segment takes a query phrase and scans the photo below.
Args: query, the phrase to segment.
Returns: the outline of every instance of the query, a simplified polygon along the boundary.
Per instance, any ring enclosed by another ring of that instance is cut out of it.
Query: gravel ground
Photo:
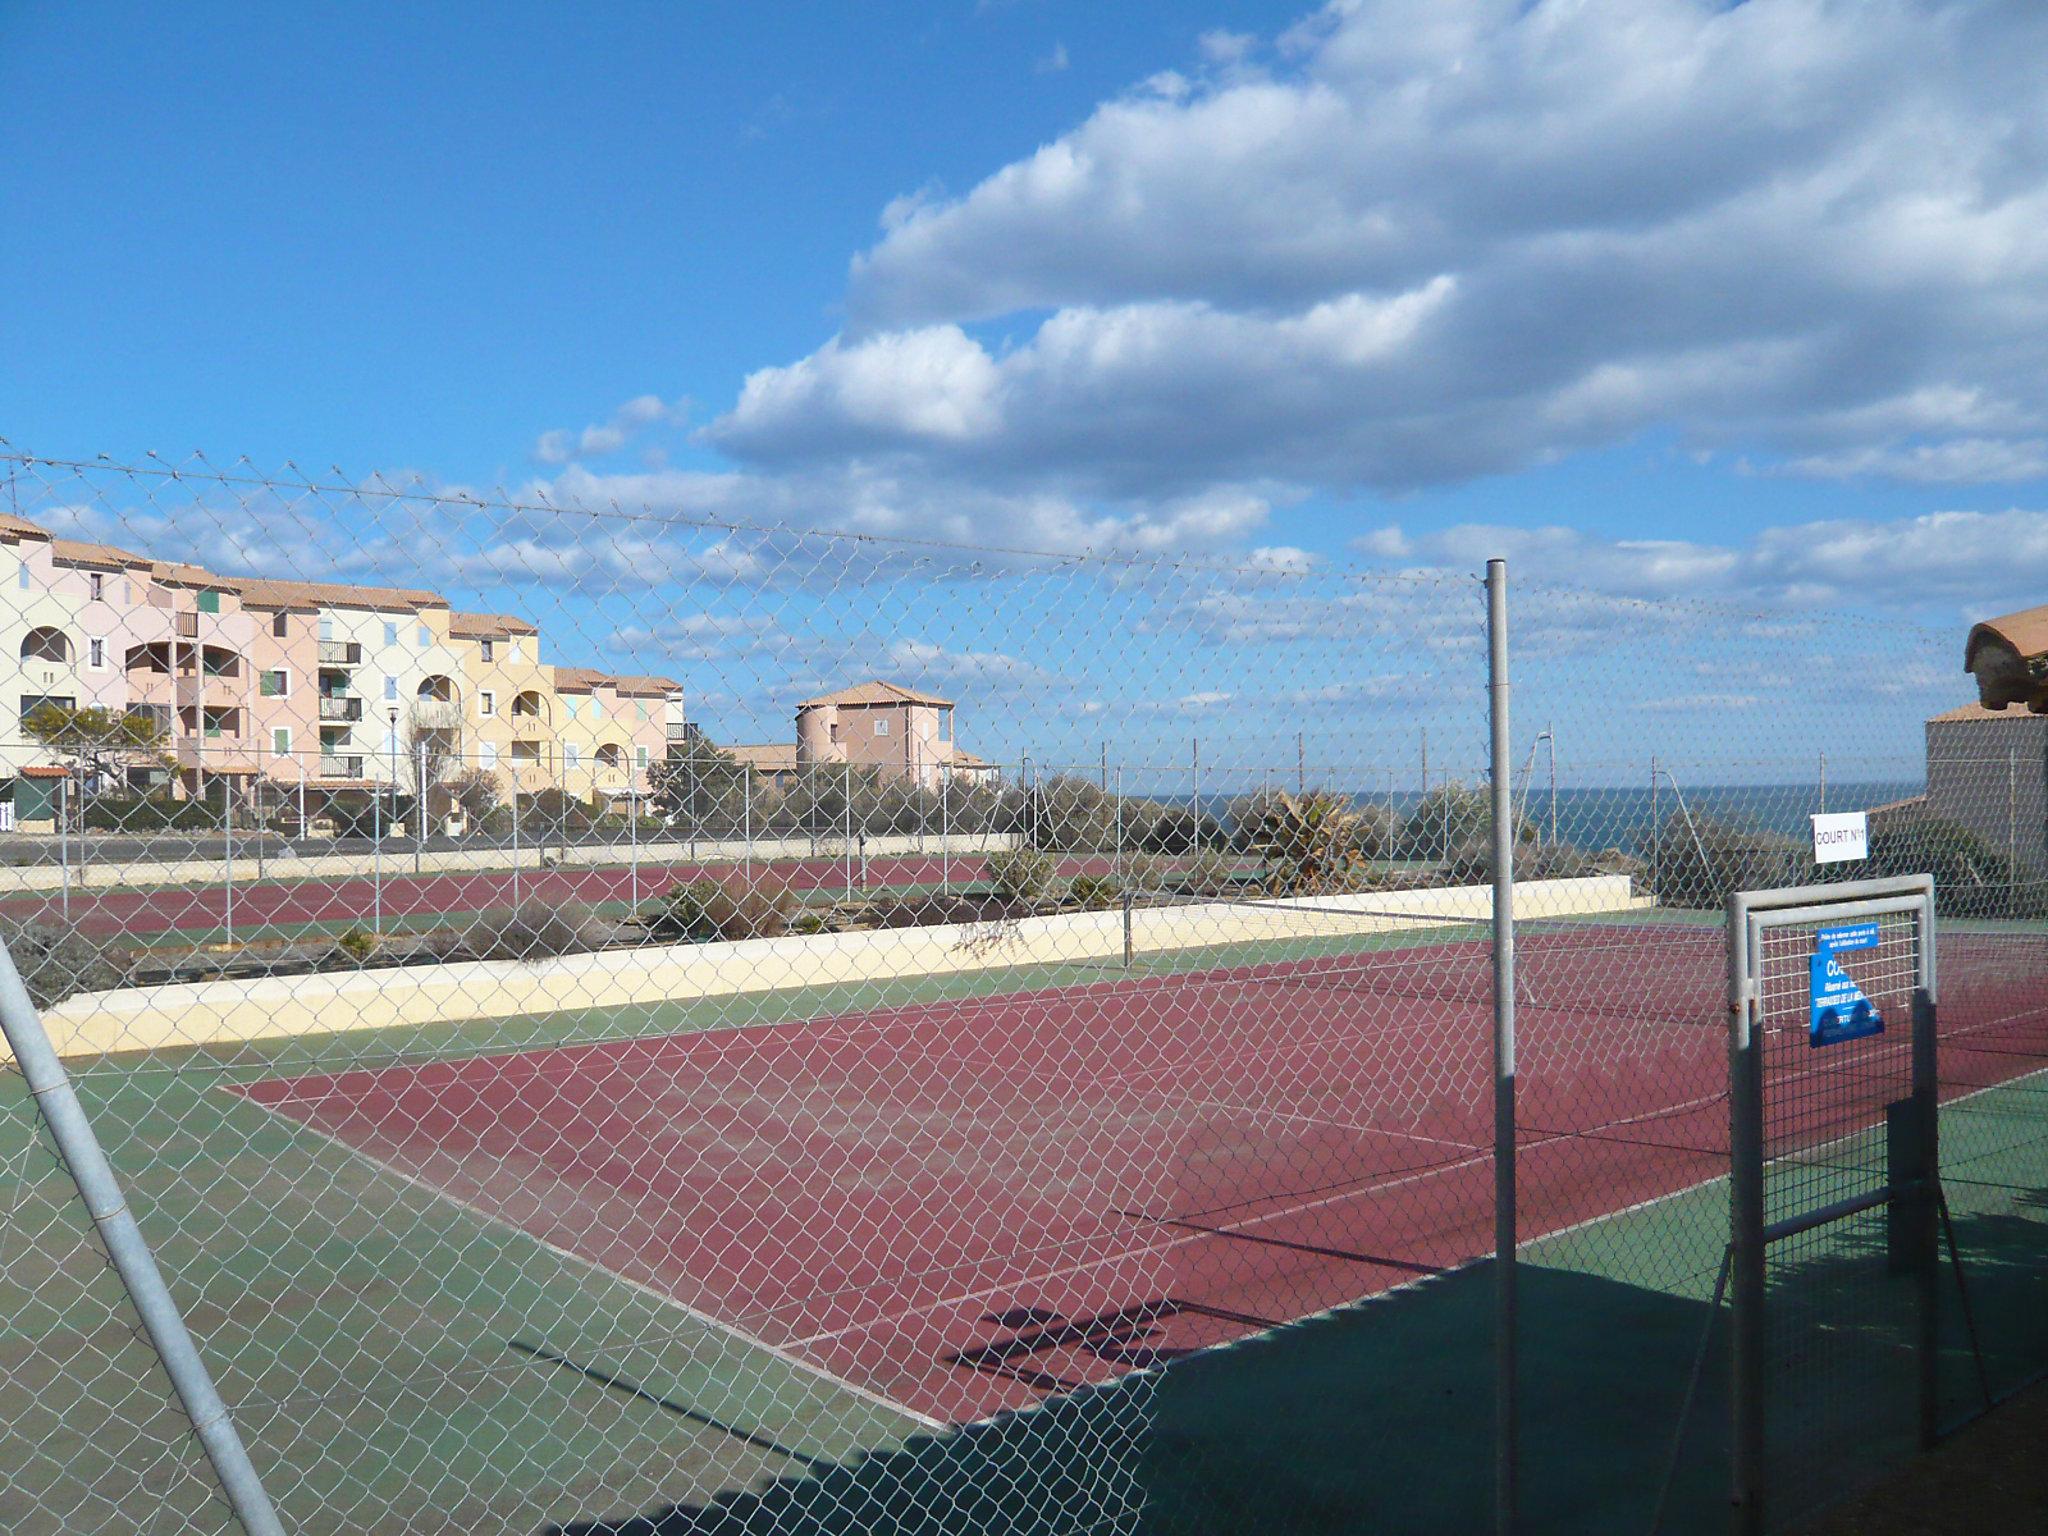
[[[1862,1496],[1834,1510],[1805,1529],[1804,1536],[2001,1536],[2025,1536],[2048,1531],[2048,1383],[2040,1383],[1964,1429]]]

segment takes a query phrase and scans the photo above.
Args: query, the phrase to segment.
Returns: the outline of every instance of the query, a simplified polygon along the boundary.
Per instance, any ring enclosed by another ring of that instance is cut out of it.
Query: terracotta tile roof
[[[35,779],[64,779],[72,776],[71,770],[56,765],[26,765],[19,770],[20,776]]]
[[[717,748],[743,765],[766,771],[794,771],[797,766],[797,746],[793,743],[768,743],[727,745]]]
[[[1930,717],[1929,723],[1942,723],[1972,720],[1992,720],[2017,721],[2041,717],[2031,717],[2023,706],[2012,706],[2002,710],[1993,710],[1979,703],[1968,703]]]
[[[49,540],[50,536],[47,530],[29,520],[8,514],[0,513],[0,536]]]
[[[613,687],[622,695],[664,697],[670,693],[680,691],[682,685],[671,678],[645,675],[621,675],[610,678]]]
[[[149,568],[155,563],[147,557],[109,545],[62,539],[52,539],[51,546],[53,557],[61,561],[129,568]]]
[[[854,706],[911,703],[950,708],[954,701],[880,680],[873,680],[800,702],[797,707],[801,709],[831,705],[849,705]]]
[[[450,613],[449,626],[451,637],[463,639],[482,639],[539,634],[538,627],[526,620],[513,615],[454,611]]]
[[[607,675],[592,669],[567,666],[557,666],[553,669],[555,689],[559,692],[589,692],[610,682]]]

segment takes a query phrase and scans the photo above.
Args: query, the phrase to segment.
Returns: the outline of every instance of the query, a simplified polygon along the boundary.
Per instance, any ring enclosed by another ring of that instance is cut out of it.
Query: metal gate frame
[[[1763,1531],[1766,1507],[1765,1340],[1768,1248],[1772,1243],[1883,1206],[1896,1211],[1894,1229],[1918,1278],[1918,1371],[1920,1440],[1927,1447],[1937,1436],[1939,1207],[1938,1096],[1934,882],[1931,874],[1731,893],[1727,913],[1731,1157],[1732,1441],[1732,1528],[1745,1536]],[[1900,915],[1918,916],[1919,938],[1911,1011],[1911,1105],[1913,1167],[1889,1166],[1886,1186],[1772,1223],[1766,1223],[1764,1057],[1758,976],[1762,937],[1768,930],[1821,921]]]

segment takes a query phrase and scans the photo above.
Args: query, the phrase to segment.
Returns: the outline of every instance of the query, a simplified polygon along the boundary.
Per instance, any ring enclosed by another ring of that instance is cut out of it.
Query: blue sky
[[[962,2],[848,7],[182,6],[0,4],[2,437],[33,453],[288,462],[770,527],[1309,566],[1468,570],[1500,552],[1523,574],[1630,600],[1696,599],[1803,614],[1868,611],[1942,628],[2048,597],[2048,135],[2038,103],[2048,17],[2036,4],[1769,0],[1363,0],[1339,4]],[[705,701],[730,693],[733,733],[763,732],[811,671],[885,663],[889,639],[930,646],[936,681],[1024,662],[1022,618],[963,609],[948,634],[858,635],[797,661],[678,629],[688,613],[760,614],[765,600],[743,575],[719,591],[636,579],[682,553],[594,547],[625,535],[539,529],[524,570],[448,548],[424,565],[396,538],[369,568],[550,619],[609,664],[685,672]],[[348,532],[266,552],[260,521],[184,531],[193,554],[345,570]],[[1729,710],[1767,714],[1801,687],[1792,666],[1772,685],[1708,688]],[[1947,666],[1892,704],[1896,726],[1961,695]],[[1213,640],[1207,671],[1240,690],[1269,663]],[[777,597],[787,620],[829,629],[815,591]]]

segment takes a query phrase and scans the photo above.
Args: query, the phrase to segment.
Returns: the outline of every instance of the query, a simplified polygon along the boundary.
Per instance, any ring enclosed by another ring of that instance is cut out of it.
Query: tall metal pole
[[[516,910],[521,901],[519,798],[519,770],[515,759],[511,774],[510,815],[511,831],[512,891],[513,906]]]
[[[416,744],[416,812],[417,832],[414,854],[414,872],[417,877],[422,871],[422,851],[428,832],[427,787],[427,745],[423,740]]]
[[[940,823],[942,886],[942,898],[950,902],[950,792],[951,772],[949,767],[940,778]]]
[[[637,792],[628,796],[630,866],[630,900],[633,908],[636,912],[639,904],[638,840],[639,801]]]
[[[224,922],[226,942],[231,946],[234,941],[234,861],[232,817],[232,775],[223,771],[221,775],[222,801],[222,822],[224,842],[225,898]]]
[[[1299,795],[1306,796],[1305,743],[1305,732],[1297,730],[1297,791]]]
[[[123,1192],[43,1026],[4,942],[0,942],[0,1029],[114,1267],[215,1472],[227,1501],[249,1536],[283,1536],[283,1528],[167,1288]]]
[[[57,819],[60,854],[61,911],[64,921],[68,924],[71,917],[71,880],[68,825],[70,816],[69,777],[68,773],[57,784]]]
[[[1825,815],[1827,807],[1827,757],[1824,751],[1818,754],[1818,811]]]
[[[1549,805],[1549,843],[1552,848],[1559,847],[1558,824],[1558,792],[1556,740],[1552,727],[1547,723],[1544,734],[1547,744]]]
[[[2017,787],[2016,748],[2008,746],[2008,899],[2006,917],[2014,916],[2017,846]]]
[[[1487,565],[1488,636],[1492,780],[1494,1028],[1493,1033],[1494,1099],[1495,1335],[1495,1527],[1504,1536],[1513,1531],[1516,1522],[1518,1442],[1516,1250],[1517,1246],[1515,1097],[1516,1087],[1514,886],[1507,625],[1507,569],[1505,560],[1493,559]]]

